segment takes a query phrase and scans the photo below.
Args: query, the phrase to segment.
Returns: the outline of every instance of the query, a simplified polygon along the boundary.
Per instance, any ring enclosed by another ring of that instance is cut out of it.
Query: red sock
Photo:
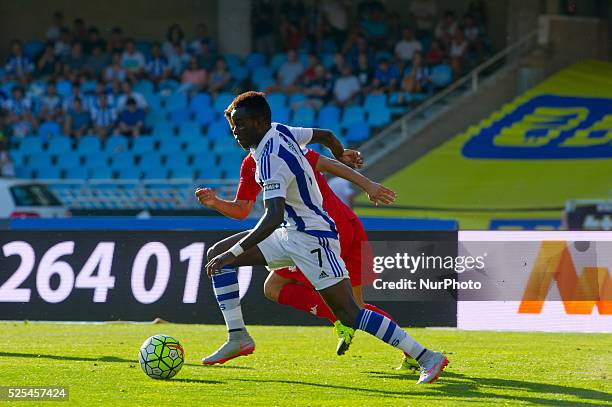
[[[364,304],[364,308],[382,315],[388,318],[394,322],[396,322],[388,313],[381,309],[371,304],[366,304],[368,303]],[[405,352],[404,351],[404,355],[408,357],[411,357]]]
[[[287,305],[299,310],[310,313],[318,317],[326,318],[333,324],[337,319],[331,310],[317,292],[303,285],[290,283],[283,286],[279,294],[278,301],[281,304]]]

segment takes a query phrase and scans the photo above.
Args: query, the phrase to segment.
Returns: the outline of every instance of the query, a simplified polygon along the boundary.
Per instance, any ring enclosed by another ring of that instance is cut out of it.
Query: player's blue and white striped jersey
[[[271,128],[264,136],[256,149],[251,150],[256,163],[256,180],[262,187],[264,200],[277,197],[285,197],[285,227],[304,232],[317,237],[337,237],[335,225],[333,221],[323,208],[321,194],[312,168],[302,153],[302,147],[309,143],[312,138],[313,130],[309,128],[290,127],[279,123],[272,123]]]

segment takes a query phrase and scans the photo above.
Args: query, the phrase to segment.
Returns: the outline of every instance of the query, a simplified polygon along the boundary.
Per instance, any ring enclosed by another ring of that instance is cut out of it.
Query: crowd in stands
[[[60,11],[55,13],[44,42],[13,40],[4,68],[0,72],[1,85],[0,90],[0,153],[5,150],[9,140],[32,134],[64,134],[77,140],[85,135],[95,134],[103,141],[118,133],[133,139],[149,132],[149,116],[154,114],[147,96],[137,86],[147,81],[155,93],[170,92],[184,94],[187,99],[205,93],[212,96],[254,88],[271,93],[298,94],[289,107],[292,111],[306,107],[318,110],[329,105],[345,108],[362,103],[370,95],[384,95],[387,101],[401,107],[416,99],[412,95],[426,95],[449,82],[436,82],[435,71],[437,66],[447,67],[450,76],[456,78],[484,58],[487,49],[485,8],[482,1],[473,1],[464,15],[458,16],[449,11],[440,14],[433,1],[413,0],[408,5],[410,18],[403,22],[397,12],[385,9],[381,2],[367,0],[357,4],[343,0],[315,1],[307,5],[300,0],[273,3],[268,0],[253,0],[252,20],[254,53],[243,61],[235,55],[221,54],[204,24],[199,24],[189,38],[179,24],[171,24],[162,42],[136,41],[125,34],[122,28],[114,27],[108,32],[87,24],[82,18],[77,18],[69,25]]]

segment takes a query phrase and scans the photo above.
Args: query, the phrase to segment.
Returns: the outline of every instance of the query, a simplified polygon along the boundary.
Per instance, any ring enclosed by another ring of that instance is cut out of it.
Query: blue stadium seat
[[[195,120],[199,125],[204,126],[208,125],[209,124],[214,121],[216,114],[212,107],[208,107],[203,109],[199,109],[195,114]]]
[[[150,152],[155,151],[155,147],[156,139],[152,137],[142,136],[137,138],[133,141],[131,150],[133,154],[137,155],[141,155]]]
[[[230,66],[229,71],[231,75],[231,76],[234,80],[241,81],[245,80],[249,75],[249,72],[247,68],[239,65],[234,65],[236,66]]]
[[[61,172],[60,168],[52,166],[50,167],[37,167],[37,169],[35,169],[37,179],[60,179],[61,177]]]
[[[21,140],[19,146],[19,150],[27,154],[37,153],[38,152],[42,152],[43,148],[43,144],[41,139],[36,136],[28,136]]]
[[[124,167],[126,168],[122,168],[117,171],[117,178],[120,179],[126,179],[133,180],[140,179],[141,177],[141,172],[138,168],[134,167]]]
[[[215,111],[221,113],[226,109],[229,104],[233,101],[234,97],[231,93],[227,92],[223,92],[218,94],[214,101],[214,105],[213,106]]]
[[[207,180],[213,180],[220,179],[222,174],[221,173],[221,169],[218,167],[196,167],[196,171],[197,177],[198,179]]]
[[[35,61],[39,55],[44,51],[45,47],[44,42],[34,40],[26,42],[23,46],[23,53],[33,61]]]
[[[187,109],[188,102],[187,101],[187,95],[183,93],[173,93],[164,99],[164,110],[171,112],[175,110],[182,109]]]
[[[26,154],[22,151],[17,149],[12,149],[10,150],[9,151],[9,155],[14,166],[23,166],[25,163]]]
[[[170,178],[173,179],[193,179],[194,177],[194,173],[195,173],[194,169],[189,166],[182,166],[180,167],[169,167],[170,169]]]
[[[47,146],[47,151],[51,154],[61,154],[72,150],[72,139],[68,137],[62,136],[54,136],[48,141]]]
[[[113,179],[113,171],[110,167],[106,166],[105,167],[101,167],[93,168],[90,173],[90,179]]]
[[[41,124],[38,131],[38,135],[44,139],[50,138],[54,136],[61,136],[61,129],[59,123],[52,121],[48,121]]]
[[[373,109],[376,109],[387,105],[387,94],[368,94],[365,99],[363,105],[364,109],[369,112]]]
[[[179,108],[181,109],[177,109],[170,112],[170,120],[172,124],[174,127],[178,127],[189,121],[190,117],[190,113],[188,109],[186,108]]]
[[[202,157],[206,155],[210,151],[209,142],[207,138],[203,137],[198,140],[191,139],[185,142],[185,152],[192,155],[196,157]]]
[[[162,166],[162,154],[159,152],[154,152],[152,151],[145,154],[141,155],[138,167],[144,170],[148,169]]]
[[[268,79],[263,79],[257,82],[256,81],[257,87],[257,89],[262,92],[264,92],[270,87],[274,85],[275,85],[275,80],[272,78],[266,78]]]
[[[158,84],[159,89],[159,93],[174,93],[180,87],[180,83],[176,80],[172,79],[167,79],[162,81]]]
[[[309,107],[302,107],[294,111],[292,120],[291,121],[293,125],[303,127],[313,127],[315,120],[315,112],[313,108]]]
[[[297,103],[307,100],[307,96],[304,94],[300,92],[298,92],[291,95],[288,102],[289,106],[292,106]]]
[[[37,152],[39,153],[29,154],[27,160],[27,167],[35,169],[47,168],[52,166],[52,159],[51,161],[52,156],[49,154],[41,152]]]
[[[270,61],[270,66],[275,73],[287,60],[287,54],[285,53],[277,53],[272,56],[272,57]]]
[[[160,140],[159,149],[160,153],[166,155],[174,153],[181,151],[182,147],[181,143],[176,139],[166,138]]]
[[[101,143],[98,137],[91,135],[84,135],[78,142],[76,150],[78,152],[81,154],[86,154],[94,152],[97,152],[101,150]]]
[[[69,179],[81,179],[79,180],[88,179],[89,177],[89,170],[84,167],[80,166],[82,167],[74,167],[66,169],[64,173],[64,178]]]
[[[162,102],[163,102],[163,98],[157,93],[153,93],[151,94],[146,96],[143,94],[145,97],[150,109],[150,111],[147,117],[148,117],[157,113],[163,111]]]
[[[152,167],[154,168],[150,168],[144,169],[143,174],[143,178],[147,180],[158,179],[167,179],[168,177],[168,169],[161,167]]]
[[[391,122],[391,112],[389,108],[384,105],[380,105],[371,109],[368,113],[367,123],[372,127],[379,127],[384,126]]]
[[[199,123],[189,121],[182,124],[179,128],[178,134],[181,139],[190,139],[196,137],[202,136],[201,127]]]
[[[272,120],[276,122],[283,123],[287,123],[290,121],[291,109],[288,107],[278,107],[274,109],[272,109]]]
[[[190,154],[186,152],[179,152],[166,156],[166,166],[170,168],[173,167],[190,166]]]
[[[121,135],[113,135],[107,139],[104,147],[104,151],[108,153],[114,153],[122,151],[128,151],[128,140],[125,136]]]
[[[152,130],[152,136],[157,139],[170,138],[174,136],[174,130],[175,126],[169,122],[160,122],[156,123]]]
[[[140,79],[134,86],[134,91],[141,93],[144,95],[150,95],[155,93],[154,83],[149,80],[145,79]]]
[[[215,140],[226,137],[230,137],[230,129],[228,123],[223,118],[222,120],[218,120],[212,123],[208,128],[206,132],[207,135],[210,140]]]
[[[359,143],[369,138],[370,134],[370,129],[367,123],[362,121],[357,121],[359,122],[354,122],[349,126],[347,131],[346,140],[351,143]]]
[[[263,81],[266,80],[273,79],[274,75],[274,73],[273,69],[267,66],[264,65],[259,67],[255,68],[252,74],[251,79],[253,83],[258,84]]]
[[[15,174],[17,178],[26,179],[30,179],[34,177],[34,171],[32,168],[25,166],[19,166],[15,167]]]
[[[207,93],[201,93],[196,94],[192,97],[189,103],[189,110],[194,114],[204,109],[212,109],[212,104],[211,106],[212,101],[211,96]]]
[[[56,165],[61,169],[68,169],[82,166],[81,165],[81,155],[75,152],[64,152],[56,157]]]
[[[341,111],[339,107],[335,105],[329,105],[321,108],[318,114],[317,122],[319,127],[328,128],[328,126],[337,124],[340,120]]]
[[[445,64],[440,64],[433,67],[431,71],[431,79],[433,84],[436,88],[440,88],[448,86],[452,82],[453,76],[452,69],[449,65]]]
[[[235,66],[239,66],[241,63],[241,58],[237,54],[227,53],[222,55],[228,68],[231,68]]]
[[[126,168],[134,166],[134,158],[131,152],[123,151],[118,153],[110,155],[110,162],[111,168],[115,170],[120,169]]]
[[[56,88],[58,95],[62,96],[64,98],[69,97],[71,93],[71,89],[72,85],[70,81],[68,80],[60,80],[56,82]]]
[[[234,138],[229,136],[227,137],[222,137],[215,140],[212,146],[211,151],[215,153],[220,153],[222,154],[229,151],[233,151],[240,148]]]
[[[257,68],[266,64],[266,56],[263,54],[255,52],[254,52],[250,54],[249,54],[245,60],[245,67],[251,71],[252,72]]]
[[[275,93],[271,93],[265,96],[272,110],[273,111],[278,108],[285,107],[287,104],[287,97],[285,94],[276,92]]]
[[[365,122],[365,111],[363,107],[359,106],[350,106],[345,108],[340,125],[344,128],[349,128],[353,123],[360,122]]]
[[[83,157],[84,166],[91,169],[93,168],[106,167],[108,166],[109,158],[109,154],[104,151],[100,151],[98,152],[94,152],[86,154]]]
[[[392,92],[389,96],[389,105],[392,106],[396,106],[400,105],[399,99],[400,93],[401,92]],[[402,99],[402,103],[408,103],[412,101],[412,97],[410,93],[408,92],[403,92]]]

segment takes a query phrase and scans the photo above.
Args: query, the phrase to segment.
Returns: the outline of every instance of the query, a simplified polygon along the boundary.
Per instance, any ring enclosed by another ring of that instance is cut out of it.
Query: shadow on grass
[[[225,382],[221,381],[213,380],[193,379],[173,378],[172,377],[171,382],[191,383],[202,384],[225,384]]]
[[[595,402],[600,405],[610,401],[612,397],[610,393],[594,390],[546,383],[487,377],[469,377],[462,374],[444,371],[439,381],[430,388],[437,391],[436,397],[460,399],[464,401],[474,401],[486,399],[492,402],[515,401],[520,400],[541,405],[562,406],[593,406]],[[407,380],[416,382],[418,375],[401,373],[370,371],[369,375],[377,378]],[[517,390],[531,392],[533,396],[527,396],[512,394],[505,395],[491,393],[492,389],[507,390]],[[585,402],[561,400],[554,397],[559,394],[577,397]],[[410,395],[423,395],[427,394],[431,396],[431,392],[423,393],[416,393],[411,390]],[[549,394],[550,398],[542,398],[537,395]]]

